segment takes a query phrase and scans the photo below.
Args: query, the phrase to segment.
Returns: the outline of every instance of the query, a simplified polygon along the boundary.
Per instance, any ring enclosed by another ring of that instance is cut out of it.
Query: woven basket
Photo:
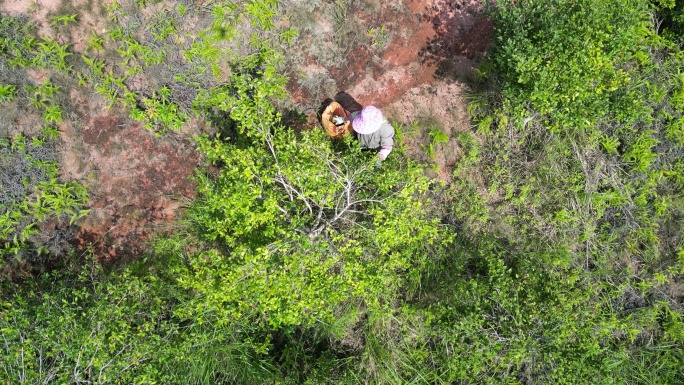
[[[322,124],[329,136],[338,139],[342,138],[349,134],[352,130],[351,121],[345,121],[345,123],[340,126],[335,125],[332,120],[333,115],[341,116],[346,118],[349,116],[349,112],[344,109],[338,102],[331,102],[324,111],[322,115]]]

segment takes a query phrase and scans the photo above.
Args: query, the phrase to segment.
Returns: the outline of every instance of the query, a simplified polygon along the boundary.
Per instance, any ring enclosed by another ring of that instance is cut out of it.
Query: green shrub
[[[632,383],[678,383],[683,375],[676,365],[682,347],[677,336],[667,332],[670,327],[656,321],[665,312],[678,319],[678,311],[663,310],[677,307],[672,298],[659,292],[677,265],[682,209],[677,183],[681,153],[678,134],[681,53],[679,42],[657,33],[651,14],[659,7],[647,1],[570,1],[493,1],[490,10],[497,30],[496,47],[480,72],[484,77],[469,109],[478,125],[477,139],[481,142],[475,159],[466,155],[455,169],[451,200],[456,219],[461,217],[467,235],[506,238],[504,264],[513,269],[509,278],[496,273],[489,261],[485,270],[496,277],[493,289],[469,313],[458,300],[444,311],[454,319],[469,319],[454,335],[473,335],[494,329],[498,335],[480,341],[482,349],[463,350],[450,360],[438,354],[454,372],[451,381],[553,383],[619,382]],[[515,265],[527,266],[539,272],[532,298],[505,304],[514,293],[498,301],[498,292],[505,293],[508,278],[522,287],[535,282],[531,275],[521,282]],[[481,316],[496,310],[496,300],[518,321],[517,310],[533,302],[535,306],[518,312],[536,319],[521,327],[507,317]],[[455,342],[446,351],[456,351],[463,346]],[[662,358],[662,373],[652,364]],[[479,283],[473,293],[488,292]],[[480,364],[479,368],[468,368],[463,362]],[[436,335],[450,335],[448,326]],[[494,256],[484,254],[481,259],[491,261]],[[528,257],[515,257],[523,249]]]
[[[227,322],[237,322],[246,318],[266,323],[275,328],[311,325],[316,322],[331,323],[337,307],[347,302],[360,302],[373,311],[384,312],[402,281],[402,272],[427,257],[419,251],[436,242],[441,232],[435,220],[428,219],[422,199],[430,184],[421,174],[420,169],[397,154],[380,167],[374,165],[375,155],[363,152],[352,142],[341,144],[343,151],[337,150],[321,130],[297,133],[281,125],[280,116],[269,101],[283,94],[283,79],[274,72],[273,53],[266,51],[247,60],[233,76],[231,85],[234,89],[225,91],[226,96],[215,99],[218,107],[229,106],[230,116],[237,128],[234,137],[201,138],[199,144],[208,161],[222,168],[215,179],[200,175],[198,179],[200,196],[194,204],[190,216],[203,238],[214,243],[215,247],[189,259],[190,266],[182,279],[182,284],[200,294],[195,311],[209,307]]]
[[[0,264],[6,265],[0,280],[10,277],[20,270],[42,269],[50,259],[63,255],[69,226],[89,212],[82,207],[88,202],[86,188],[76,183],[58,182],[55,147],[54,140],[40,140],[36,138],[30,141],[20,135],[10,141],[6,139],[0,141],[0,250]],[[51,236],[42,233],[40,225],[50,220],[57,220],[62,226],[62,230],[55,230]]]

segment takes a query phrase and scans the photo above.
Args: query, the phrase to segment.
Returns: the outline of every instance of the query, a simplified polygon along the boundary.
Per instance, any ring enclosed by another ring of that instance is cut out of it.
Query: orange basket
[[[322,114],[322,124],[329,136],[338,139],[345,137],[352,130],[351,121],[345,121],[341,126],[336,126],[332,120],[333,115],[341,116],[346,118],[349,116],[349,112],[344,109],[338,102],[331,102],[326,108]]]

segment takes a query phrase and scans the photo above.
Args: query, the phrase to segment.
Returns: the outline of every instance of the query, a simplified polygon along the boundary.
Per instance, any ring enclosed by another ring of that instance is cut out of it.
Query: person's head
[[[354,131],[360,134],[370,134],[378,130],[385,120],[380,110],[373,106],[367,106],[362,109],[360,114],[352,121],[352,127]]]

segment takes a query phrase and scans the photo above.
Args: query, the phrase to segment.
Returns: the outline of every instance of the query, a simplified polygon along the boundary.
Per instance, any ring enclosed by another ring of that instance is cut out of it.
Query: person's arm
[[[377,154],[377,155],[379,159],[384,161],[386,158],[391,152],[393,147],[391,146],[382,146],[380,150]]]
[[[395,132],[393,127],[389,123],[384,122],[380,129],[381,138],[380,139],[380,150],[377,154],[378,158],[384,161],[391,152],[393,148]]]

